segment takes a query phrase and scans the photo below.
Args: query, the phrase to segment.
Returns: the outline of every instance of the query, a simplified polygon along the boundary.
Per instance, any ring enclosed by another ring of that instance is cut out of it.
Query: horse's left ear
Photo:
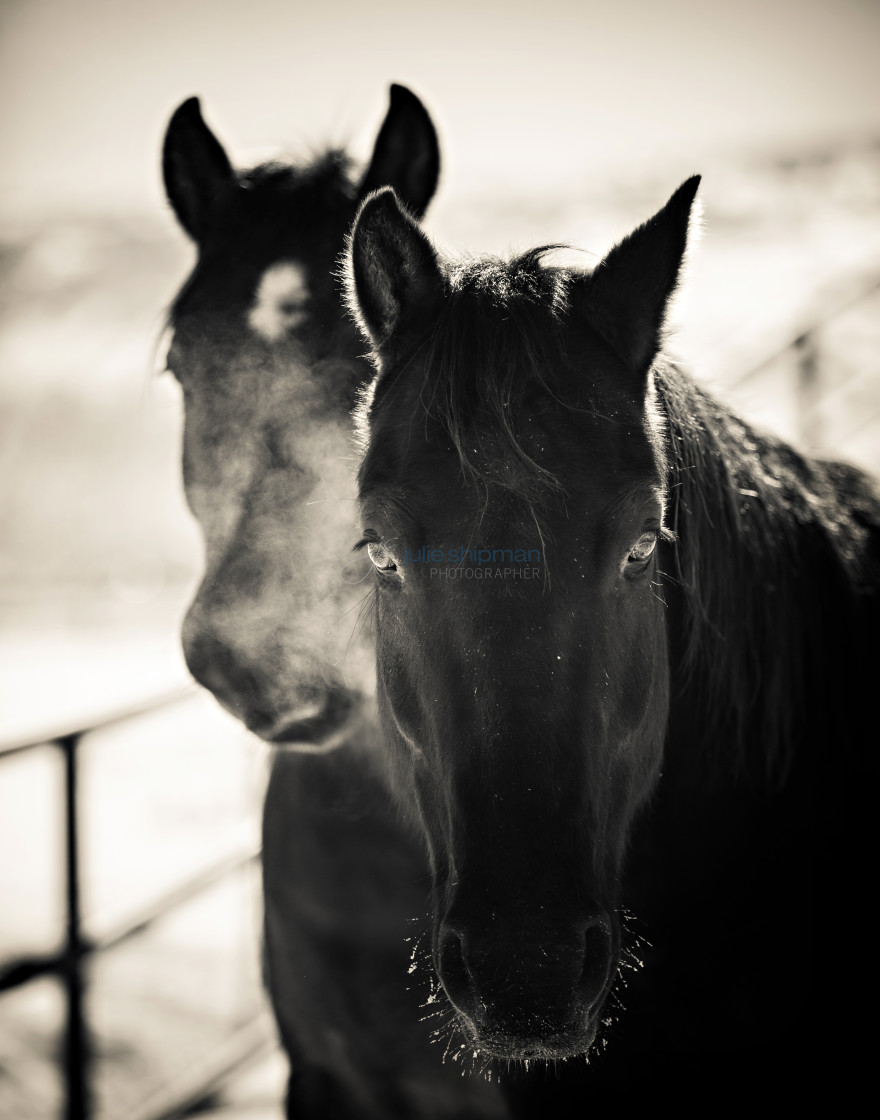
[[[592,273],[573,281],[571,292],[572,307],[586,316],[629,368],[640,375],[645,375],[659,350],[669,301],[677,286],[687,246],[692,207],[701,176],[695,175],[683,183],[660,211],[614,247]]]
[[[394,340],[423,331],[442,306],[445,286],[435,250],[414,219],[401,208],[392,189],[387,188],[371,195],[364,202],[355,221],[349,241],[348,267],[346,277],[349,307],[376,351],[381,352]]]
[[[429,115],[419,98],[404,86],[393,84],[390,89],[390,106],[377,138],[371,161],[359,188],[360,199],[364,199],[369,194],[385,186],[393,187],[401,201],[417,218],[422,216],[435,192],[439,176],[440,156],[436,131]]]
[[[236,188],[237,180],[225,150],[203,120],[198,98],[192,97],[181,104],[171,117],[164,140],[162,165],[166,194],[182,227],[197,243],[201,243],[209,233],[224,199]]]

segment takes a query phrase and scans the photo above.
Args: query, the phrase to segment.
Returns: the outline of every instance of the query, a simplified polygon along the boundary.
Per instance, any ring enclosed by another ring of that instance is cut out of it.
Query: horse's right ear
[[[197,242],[201,242],[210,230],[222,201],[236,187],[236,177],[225,150],[202,119],[198,98],[192,97],[181,104],[171,118],[164,140],[162,166],[167,197],[185,231]]]
[[[359,188],[360,199],[364,199],[369,194],[385,186],[393,187],[402,202],[417,218],[422,216],[435,192],[439,176],[440,156],[436,130],[422,102],[405,87],[393,83],[390,90],[390,107],[377,137],[371,161]]]
[[[695,174],[677,189],[663,208],[614,247],[591,275],[573,282],[570,295],[573,305],[581,308],[630,369],[644,378],[662,343],[668,305],[677,286],[688,242],[693,204],[701,178]]]
[[[387,188],[371,195],[362,204],[350,236],[346,280],[349,307],[376,351],[380,352],[395,339],[421,331],[441,309],[445,286],[435,250],[414,219],[401,208],[393,190]]]

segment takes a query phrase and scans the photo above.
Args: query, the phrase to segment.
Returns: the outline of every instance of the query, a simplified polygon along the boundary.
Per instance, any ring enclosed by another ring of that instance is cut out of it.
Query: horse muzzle
[[[194,678],[212,693],[221,705],[255,734],[275,745],[301,746],[305,749],[321,750],[333,746],[362,704],[361,694],[320,675],[314,679],[301,666],[289,665],[277,651],[268,651],[265,656],[249,658],[206,631],[187,625],[184,630],[184,654],[189,669]],[[271,677],[265,671],[264,665],[280,666]]]
[[[511,1060],[556,1060],[588,1053],[596,1038],[601,1010],[617,969],[619,938],[604,911],[559,934],[531,937],[522,932],[522,921],[513,917],[504,936],[488,936],[447,920],[441,924],[434,963],[444,989],[458,1013],[461,1026],[476,1050],[495,1058]]]

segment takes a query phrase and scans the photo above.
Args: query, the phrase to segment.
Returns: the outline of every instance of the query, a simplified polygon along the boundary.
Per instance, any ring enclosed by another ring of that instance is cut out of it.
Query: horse
[[[423,213],[435,189],[440,167],[435,128],[420,101],[404,87],[392,86],[390,106],[365,175],[355,183],[346,154],[330,150],[303,167],[271,162],[243,172],[234,171],[222,146],[203,121],[197,98],[188,99],[172,115],[164,141],[163,167],[167,196],[181,225],[197,245],[197,264],[171,306],[168,366],[182,385],[185,403],[183,470],[186,498],[203,534],[206,572],[183,625],[183,645],[189,672],[254,732],[273,743],[318,740],[342,724],[362,688],[369,693],[369,666],[359,663],[356,649],[339,648],[338,612],[350,605],[352,590],[332,571],[320,572],[337,524],[352,520],[337,496],[350,490],[350,408],[365,373],[355,332],[342,313],[333,271],[360,198],[379,185],[394,184],[415,213]]]
[[[393,802],[427,850],[431,888],[421,965],[434,975],[447,1049],[464,1054],[473,1077],[500,1072],[511,1115],[582,1116],[592,1103],[664,1105],[702,1117],[753,1104],[787,1104],[831,1077],[842,1100],[850,1077],[865,1090],[873,1045],[859,1033],[876,994],[875,968],[852,961],[853,928],[873,867],[877,758],[871,735],[880,575],[880,497],[873,482],[850,465],[812,458],[753,428],[703,388],[669,353],[666,327],[685,261],[700,176],[694,176],[590,270],[552,264],[553,245],[504,259],[445,259],[389,187],[364,200],[352,232],[346,266],[349,306],[373,352],[375,373],[358,406],[360,535],[354,547],[372,561],[378,707]]]
[[[170,308],[168,367],[182,386],[184,401],[183,475],[185,492],[205,545],[205,572],[183,624],[183,647],[189,671],[229,711],[274,748],[263,813],[264,979],[291,1067],[286,1109],[292,1117],[370,1120],[395,1117],[491,1120],[504,1114],[496,1086],[467,1083],[437,1060],[436,1048],[412,1029],[422,1015],[420,991],[407,989],[411,920],[425,909],[427,870],[419,843],[405,832],[389,802],[375,711],[375,668],[371,634],[359,615],[364,573],[345,556],[356,521],[351,413],[358,387],[371,375],[357,331],[342,307],[336,265],[360,201],[381,185],[392,184],[414,214],[423,214],[437,186],[440,158],[436,130],[421,101],[403,86],[391,85],[389,108],[366,170],[359,177],[345,152],[330,150],[304,165],[273,163],[238,172],[191,98],[170,119],[163,150],[164,187],[175,216],[197,247],[198,261]]]

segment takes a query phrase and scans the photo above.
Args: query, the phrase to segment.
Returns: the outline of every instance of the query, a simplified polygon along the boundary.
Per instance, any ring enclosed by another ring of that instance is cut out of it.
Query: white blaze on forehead
[[[269,342],[277,342],[290,330],[302,324],[306,320],[309,291],[304,268],[295,262],[286,261],[274,264],[265,271],[258,284],[254,301],[248,315],[248,324],[253,331]]]

